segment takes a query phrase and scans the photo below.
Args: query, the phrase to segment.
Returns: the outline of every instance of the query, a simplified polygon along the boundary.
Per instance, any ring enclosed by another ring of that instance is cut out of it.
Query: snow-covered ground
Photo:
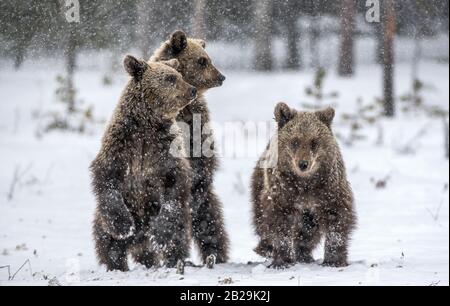
[[[203,268],[188,268],[183,277],[168,269],[147,270],[140,266],[133,266],[130,273],[108,273],[96,263],[91,235],[91,225],[95,203],[90,187],[88,167],[98,150],[104,126],[99,126],[92,135],[53,133],[37,139],[36,132],[40,122],[31,115],[38,110],[45,111],[55,104],[56,75],[64,69],[58,60],[28,62],[16,73],[8,62],[0,62],[0,266],[9,266],[11,276],[25,263],[24,267],[9,281],[8,267],[0,269],[0,285],[170,285],[219,285],[230,280],[236,285],[449,285],[449,164],[444,155],[444,128],[441,122],[422,115],[402,115],[396,120],[386,120],[381,123],[382,139],[377,141],[379,129],[367,128],[368,139],[350,147],[342,146],[355,196],[360,225],[354,235],[350,252],[351,266],[341,269],[320,267],[322,248],[315,253],[317,264],[299,265],[280,272],[267,269],[265,261],[252,251],[257,241],[252,231],[249,196],[249,178],[258,156],[239,158],[223,157],[216,179],[216,187],[225,208],[226,225],[232,241],[230,264],[218,265],[213,271]],[[227,71],[226,85],[207,93],[213,120],[219,124],[240,121],[272,121],[275,102],[284,101],[297,108],[305,101],[304,88],[313,82],[312,72],[261,74]],[[76,83],[82,100],[95,106],[95,115],[108,120],[125,83],[125,72],[116,71],[111,87],[103,85],[102,78],[107,70],[95,65],[84,65],[76,75]],[[332,74],[326,80],[325,91],[338,91],[341,96],[336,100],[338,114],[353,110],[358,96],[368,102],[381,95],[381,69],[375,65],[359,66],[355,79],[341,79]],[[420,66],[422,79],[432,86],[423,93],[428,102],[449,108],[449,66],[429,61]],[[410,86],[410,67],[402,63],[396,70],[398,94],[406,93]],[[198,262],[195,250],[192,256],[193,261]]]

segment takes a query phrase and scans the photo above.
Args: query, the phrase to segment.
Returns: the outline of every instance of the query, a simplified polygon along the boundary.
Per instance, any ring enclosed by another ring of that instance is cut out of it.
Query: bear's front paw
[[[205,261],[206,267],[209,269],[214,269],[215,266],[217,261],[217,257],[215,255],[211,255],[207,257]]]
[[[273,256],[273,250],[272,246],[268,243],[264,241],[260,241],[258,245],[254,250],[257,254],[263,257],[270,258],[274,257]]]
[[[322,264],[322,266],[327,267],[340,268],[349,266],[346,260],[325,260]]]
[[[297,257],[297,262],[304,264],[310,264],[315,262],[314,258],[311,255],[307,254],[302,254]]]
[[[346,252],[342,251],[343,252],[330,251],[326,251],[325,253],[324,260],[322,266],[329,267],[334,267],[339,268],[348,266]]]
[[[135,227],[134,222],[130,214],[128,212],[122,213],[115,214],[109,217],[106,221],[106,231],[114,238],[118,240],[125,240],[133,236],[135,232]]]
[[[277,259],[279,260],[273,260],[271,264],[269,266],[270,269],[281,270],[283,270],[289,268],[290,264],[287,262],[283,260]]]

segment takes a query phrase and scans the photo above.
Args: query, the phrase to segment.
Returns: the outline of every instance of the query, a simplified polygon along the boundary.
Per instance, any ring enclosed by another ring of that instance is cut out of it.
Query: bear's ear
[[[324,123],[327,127],[331,128],[331,126],[335,117],[335,110],[332,108],[330,107],[324,110],[315,112],[315,114],[320,121]]]
[[[295,117],[295,110],[292,110],[289,106],[282,102],[276,106],[275,111],[275,119],[280,129],[282,128],[290,121]]]
[[[188,43],[187,38],[187,36],[183,31],[179,30],[171,34],[170,43],[172,51],[173,54],[176,55],[183,51],[187,48]]]
[[[142,79],[143,75],[146,70],[148,66],[144,61],[139,60],[134,57],[130,55],[127,55],[124,60],[124,66],[127,73],[137,81],[139,81]]]
[[[176,59],[171,59],[173,60],[164,61],[160,62],[176,70],[179,68],[180,64],[178,60]]]

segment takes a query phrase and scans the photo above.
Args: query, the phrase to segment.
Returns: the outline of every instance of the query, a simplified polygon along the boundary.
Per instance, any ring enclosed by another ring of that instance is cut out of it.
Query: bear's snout
[[[302,172],[306,172],[304,171],[308,170],[309,166],[309,162],[304,160],[302,160],[301,162],[300,160],[299,167]]]
[[[226,79],[226,77],[222,74],[220,74],[219,77],[219,84],[222,85],[223,85],[223,84]]]
[[[190,91],[191,99],[195,99],[197,96],[198,92],[197,88],[193,87],[190,89]]]

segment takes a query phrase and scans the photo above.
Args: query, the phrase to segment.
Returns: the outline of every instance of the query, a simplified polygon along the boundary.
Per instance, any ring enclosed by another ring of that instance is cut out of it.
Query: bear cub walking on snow
[[[124,65],[131,78],[126,87],[103,139],[100,151],[91,166],[93,188],[97,201],[97,206],[94,223],[94,236],[99,262],[111,270],[128,271],[127,257],[130,253],[135,261],[149,268],[163,264],[172,268],[189,256],[191,228],[189,205],[190,189],[189,163],[184,159],[175,157],[171,148],[176,138],[172,127],[179,112],[196,98],[197,89],[185,82],[182,77],[174,68],[178,68],[179,62],[175,60],[159,63],[148,63],[128,55],[124,61]]]
[[[310,263],[314,261],[312,252],[325,237],[325,253],[323,265],[335,267],[347,266],[349,237],[356,224],[352,190],[347,180],[344,162],[338,145],[332,131],[332,123],[336,112],[332,108],[315,112],[299,112],[290,108],[285,103],[279,103],[275,111],[275,117],[279,127],[278,134],[278,164],[272,168],[256,167],[252,180],[252,193],[254,226],[260,241],[255,251],[262,256],[273,259],[271,268],[283,268],[296,263]],[[269,148],[265,156],[271,153]]]

